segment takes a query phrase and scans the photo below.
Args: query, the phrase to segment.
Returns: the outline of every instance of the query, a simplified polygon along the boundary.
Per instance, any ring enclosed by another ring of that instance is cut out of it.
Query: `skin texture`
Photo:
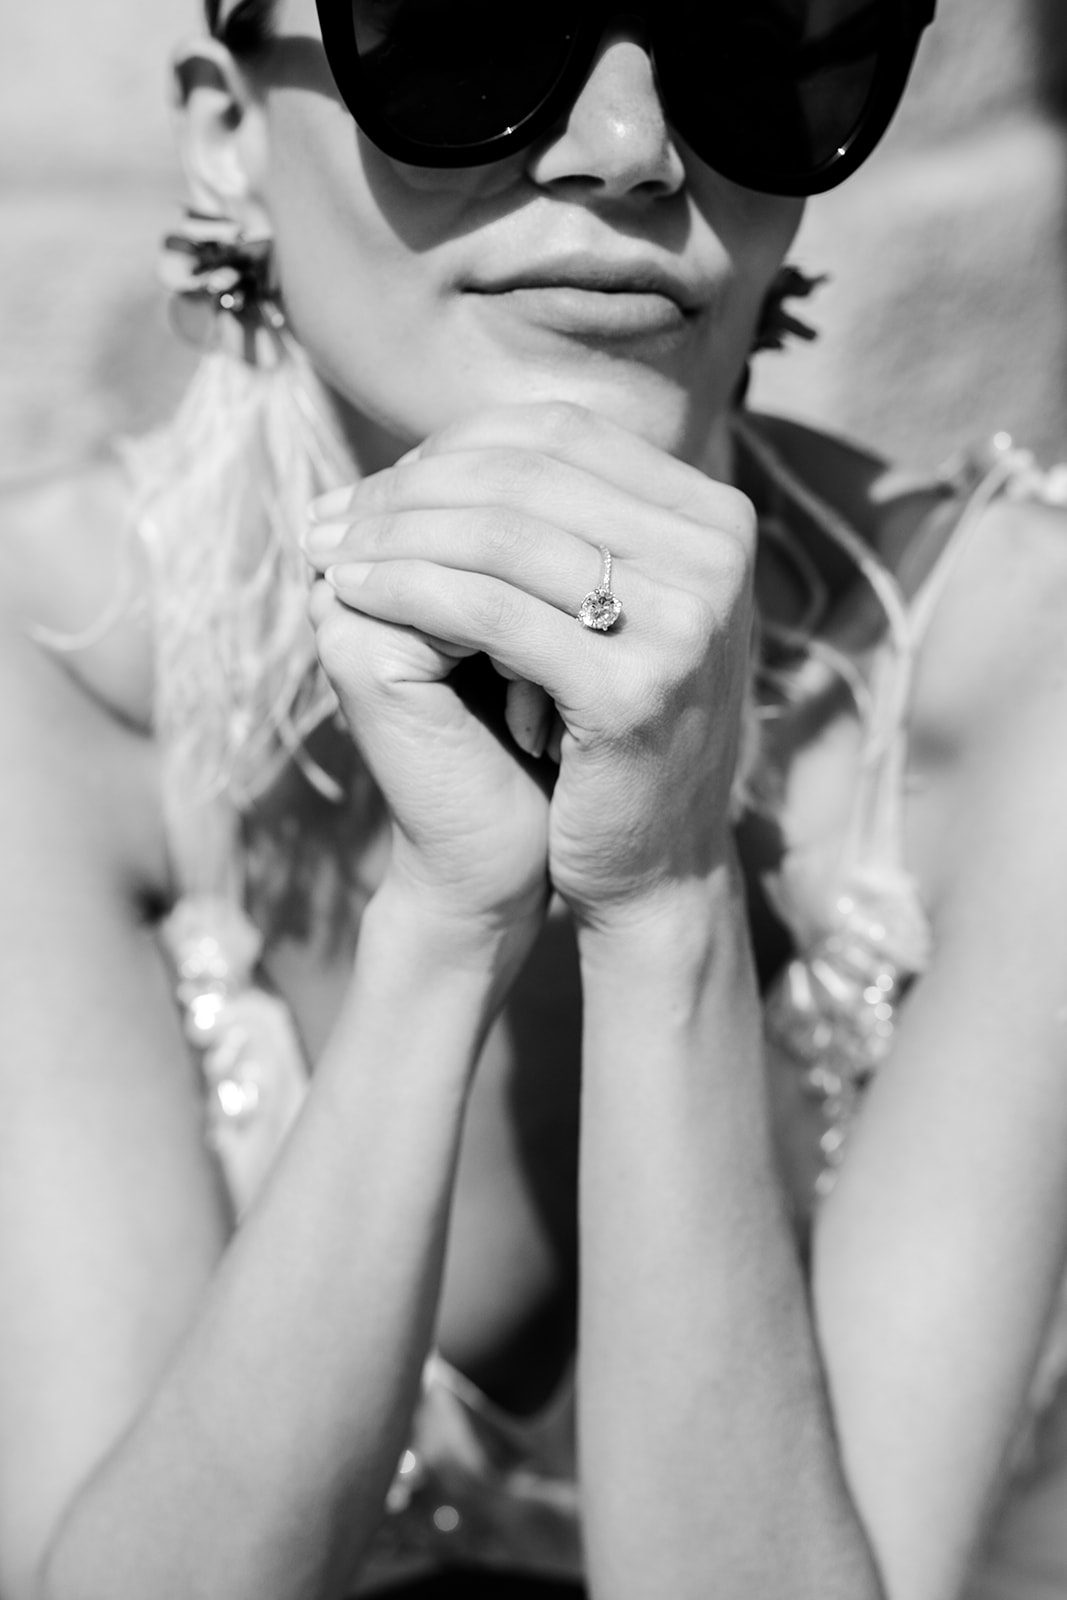
[[[381,155],[357,130],[333,90],[320,52],[308,57],[300,36],[315,32],[308,0],[294,0],[279,9],[278,41],[256,84],[265,94],[265,126],[248,129],[252,168],[271,218],[290,317],[319,372],[354,409],[353,428],[361,456],[372,448],[366,417],[404,449],[469,413],[521,400],[573,400],[686,459],[701,457],[716,430],[751,341],[760,301],[799,221],[800,202],[755,195],[719,179],[671,139],[652,89],[649,60],[632,37],[609,32],[577,108],[564,127],[533,150],[487,168],[439,172],[405,167]],[[683,335],[629,342],[619,332],[602,339],[571,338],[501,306],[485,291],[575,255],[603,262],[662,264],[678,277],[696,311]]]
[[[431,1340],[500,1400],[530,1410],[559,1382],[579,1322],[582,1490],[594,1600],[718,1598],[950,1600],[987,1525],[1067,1244],[1062,908],[1067,761],[1047,731],[1065,712],[1063,521],[1012,505],[992,516],[962,562],[924,653],[913,713],[907,849],[934,921],[938,947],[815,1235],[810,1290],[787,1222],[771,1143],[750,932],[728,814],[753,613],[755,517],[729,477],[724,421],[761,297],[798,220],[796,203],[743,194],[693,161],[665,127],[639,38],[610,33],[570,117],[522,159],[460,176],[402,169],[367,147],[329,89],[304,0],[280,10],[278,47],[249,75],[215,46],[197,47],[218,72],[185,106],[183,153],[194,201],[273,232],[289,317],[345,422],[363,475],[308,519],[312,620],[348,725],[381,787],[392,824],[356,949],[285,929],[265,955],[268,978],[291,1003],[315,1064],[307,1105],[276,1169],[236,1236],[200,1136],[198,1092],[151,931],[174,890],[164,833],[144,628],[130,624],[65,668],[25,638],[26,618],[74,626],[121,555],[122,500],[95,478],[12,514],[4,555],[0,736],[11,774],[3,786],[0,1005],[0,1280],[20,1315],[0,1320],[0,1591],[16,1600],[329,1600],[346,1592],[379,1515]],[[783,815],[797,843],[832,841],[855,776],[856,727],[835,715],[797,750]],[[800,465],[885,551],[911,545],[885,505],[877,466],[785,430]],[[636,249],[681,279],[691,314],[559,289],[576,258],[615,265]],[[558,735],[551,773],[487,731],[449,675],[470,654],[487,654],[510,680],[508,722],[528,750]],[[624,621],[603,639],[575,625],[574,603],[599,577],[601,543],[614,551]],[[546,278],[537,299],[503,297],[533,262]]]

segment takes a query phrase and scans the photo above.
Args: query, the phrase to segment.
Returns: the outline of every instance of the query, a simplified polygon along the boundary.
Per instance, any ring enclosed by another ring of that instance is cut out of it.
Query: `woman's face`
[[[276,42],[260,79],[267,144],[262,191],[274,228],[279,276],[291,324],[321,376],[350,411],[353,442],[365,469],[373,469],[454,419],[489,406],[562,398],[592,408],[680,457],[705,459],[743,366],[763,295],[799,223],[801,202],[756,194],[721,179],[671,136],[656,95],[649,58],[632,32],[607,30],[591,73],[565,121],[529,150],[493,165],[452,171],[409,167],[381,154],[357,129],[333,87],[320,46],[312,0],[280,0]]]

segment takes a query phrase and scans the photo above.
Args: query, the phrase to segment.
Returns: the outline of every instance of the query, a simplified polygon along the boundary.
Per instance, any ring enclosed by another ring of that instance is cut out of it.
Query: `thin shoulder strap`
[[[998,436],[989,451],[970,460],[951,480],[962,500],[961,511],[936,562],[909,606],[894,574],[834,507],[810,488],[771,445],[742,420],[735,430],[767,479],[852,560],[883,608],[887,625],[886,640],[876,653],[866,700],[856,705],[866,724],[860,772],[842,864],[845,871],[860,867],[903,873],[903,791],[907,751],[906,722],[911,701],[916,657],[937,605],[965,549],[991,503],[1006,490],[1017,492],[1036,475],[1032,456],[1016,450],[1007,436]],[[1039,475],[1045,485],[1051,475]]]
[[[1064,482],[1064,468],[1042,473],[1029,452],[1016,448],[1009,434],[996,434],[988,446],[951,464],[944,475],[962,502],[962,509],[934,563],[911,599],[909,623],[913,647],[917,650],[927,634],[935,612],[964,553],[991,504],[1005,492],[1013,498],[1038,500],[1050,504],[1067,504],[1067,486]]]
[[[880,604],[886,623],[886,640],[877,654],[866,695],[855,697],[864,732],[858,781],[841,866],[847,872],[859,863],[898,872],[903,866],[903,838],[901,794],[904,753],[903,729],[911,687],[913,652],[911,621],[896,577],[840,512],[807,484],[772,445],[740,418],[735,425],[736,434],[770,485],[849,558]]]

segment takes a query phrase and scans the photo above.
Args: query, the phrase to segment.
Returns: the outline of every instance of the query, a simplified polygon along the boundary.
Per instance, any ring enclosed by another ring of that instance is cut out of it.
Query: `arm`
[[[335,584],[350,606],[488,651],[515,675],[544,686],[565,725],[549,835],[550,872],[579,922],[586,1009],[581,1367],[583,1483],[594,1591],[614,1600],[668,1586],[703,1595],[712,1576],[728,1593],[878,1594],[881,1581],[893,1600],[947,1600],[957,1592],[1001,1474],[1062,1260],[1064,1156],[1060,1030],[1064,759],[1050,760],[1050,727],[1062,726],[1064,584],[1061,527],[1054,528],[1058,565],[1040,562],[997,653],[988,649],[1007,600],[1003,570],[1035,572],[1005,549],[980,610],[962,585],[955,700],[915,743],[951,753],[955,774],[930,854],[939,871],[940,952],[869,1106],[842,1182],[816,1235],[815,1329],[775,1192],[762,1097],[760,1028],[746,959],[747,933],[729,881],[726,811],[745,651],[751,530],[734,496],[585,413],[532,406],[469,421],[430,441],[410,463],[367,484],[349,508]],[[597,544],[611,543],[625,619],[618,633],[592,640],[573,625],[573,605],[595,575]],[[1003,1063],[1022,1046],[1027,1086],[1016,1110]],[[975,1008],[976,972],[998,1001],[993,1028]],[[992,1170],[973,1160],[975,1136],[999,1153]],[[944,1175],[966,1180],[946,1208]]]
[[[743,961],[744,920],[724,896],[644,920],[629,963],[624,929],[593,925],[581,935],[586,1001],[583,1246],[586,1256],[584,1438],[592,1518],[603,1503],[602,1553],[605,1595],[646,1594],[659,1583],[700,1594],[711,1573],[726,1594],[759,1588],[752,1574],[781,1559],[773,1590],[791,1595],[879,1592],[846,1507],[853,1501],[890,1600],[955,1600],[998,1503],[1067,1249],[1067,1061],[1064,1042],[1067,765],[1058,731],[1065,725],[1067,558],[1062,519],[1008,508],[995,513],[945,601],[924,657],[913,743],[925,756],[912,803],[912,841],[931,889],[937,959],[911,1000],[892,1055],[871,1091],[836,1189],[822,1206],[814,1235],[813,1332],[775,1210],[761,1094],[759,1021]],[[818,1403],[817,1363],[824,1363],[838,1446],[833,1448]]]
[[[156,841],[145,818],[156,814],[151,750],[109,718],[5,623],[0,684],[2,900],[0,987],[0,1284],[0,1590],[12,1600],[88,1600],[199,1595],[262,1600],[339,1593],[372,1526],[404,1440],[435,1305],[445,1216],[467,1079],[516,957],[485,931],[403,891],[384,891],[368,914],[350,991],[284,1159],[232,1245],[201,1139],[197,1089],[142,908]]]
[[[1062,734],[1067,718],[1063,617],[1067,612],[1067,542],[1063,517],[1031,507],[1001,506],[989,515],[942,601],[924,654],[913,739],[918,761],[911,843],[931,888],[935,962],[910,999],[890,1061],[872,1088],[837,1188],[822,1209],[815,1240],[814,1301],[849,1477],[895,1600],[948,1600],[959,1593],[968,1565],[1002,1493],[1046,1321],[1067,1256],[1067,945],[1063,907],[1067,870],[1067,765]]]
[[[340,543],[327,556],[337,590],[352,608],[490,653],[515,677],[543,686],[562,719],[561,762],[549,818],[549,871],[579,924],[585,1015],[582,1155],[580,1404],[583,1505],[593,1594],[614,1600],[665,1592],[681,1596],[779,1594],[855,1599],[879,1592],[840,1470],[801,1277],[774,1180],[760,1078],[758,1021],[744,926],[729,858],[727,814],[750,632],[751,508],[737,495],[597,418],[566,406],[501,411],[451,428],[337,509]],[[601,542],[611,543],[624,620],[603,638],[575,626],[574,607],[597,574]]]
[[[881,1592],[841,1469],[800,1264],[776,1175],[763,1085],[759,1004],[749,958],[746,920],[736,868],[727,858],[703,881],[633,914],[628,926],[583,928],[579,936],[585,997],[582,1141],[581,1447],[592,1591],[615,1600],[666,1592],[679,1597],[781,1595],[793,1600],[874,1600]]]

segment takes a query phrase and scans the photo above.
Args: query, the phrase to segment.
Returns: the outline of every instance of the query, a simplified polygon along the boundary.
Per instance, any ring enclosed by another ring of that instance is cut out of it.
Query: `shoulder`
[[[953,562],[918,652],[909,731],[911,781],[917,814],[926,815],[930,902],[946,926],[955,911],[990,921],[1003,938],[1014,925],[1026,949],[1062,950],[1062,902],[1067,879],[1067,740],[1067,512],[1032,502],[1001,499],[977,515]]]
[[[22,630],[52,654],[66,672],[113,714],[138,728],[147,729],[151,711],[152,659],[145,557],[131,519],[130,497],[119,468],[114,463],[97,463],[48,480],[8,488],[0,497],[0,623],[14,631]]]
[[[165,865],[154,747],[149,731],[151,700],[151,641],[147,618],[145,574],[119,473],[109,466],[96,466],[48,482],[9,489],[0,497],[0,747],[5,755],[0,845],[17,854],[31,835],[43,832],[113,869],[145,892],[163,886]]]
[[[906,596],[914,596],[947,555],[948,570],[921,647],[918,668],[922,706],[962,733],[976,722],[989,723],[998,705],[1011,706],[1029,681],[1053,682],[1056,663],[1067,660],[1067,510],[1025,495],[1001,494],[975,515],[939,476],[908,471],[865,447],[781,417],[751,418],[757,438],[766,440],[809,489],[851,525],[896,577]],[[971,526],[962,541],[954,540],[961,514],[967,516]]]
[[[1046,747],[1051,741],[1056,718],[1062,728],[1067,687],[1067,510],[1031,500],[1003,497],[978,512],[957,550],[922,643],[917,671],[916,706],[927,724],[956,752],[981,749],[994,739],[1023,737],[1032,723],[1045,726]]]
[[[944,478],[908,473],[872,452],[785,419],[759,417],[754,426],[806,486],[859,533],[892,572],[911,603],[913,619],[928,611],[917,641],[908,717],[909,781],[913,800],[911,842],[931,894],[968,871],[966,862],[994,850],[1020,862],[1029,848],[1050,864],[1050,827],[1036,822],[1036,794],[1043,795],[1043,811],[1067,807],[1067,671],[1067,510],[1021,494],[1002,493],[984,505],[953,494]]]

